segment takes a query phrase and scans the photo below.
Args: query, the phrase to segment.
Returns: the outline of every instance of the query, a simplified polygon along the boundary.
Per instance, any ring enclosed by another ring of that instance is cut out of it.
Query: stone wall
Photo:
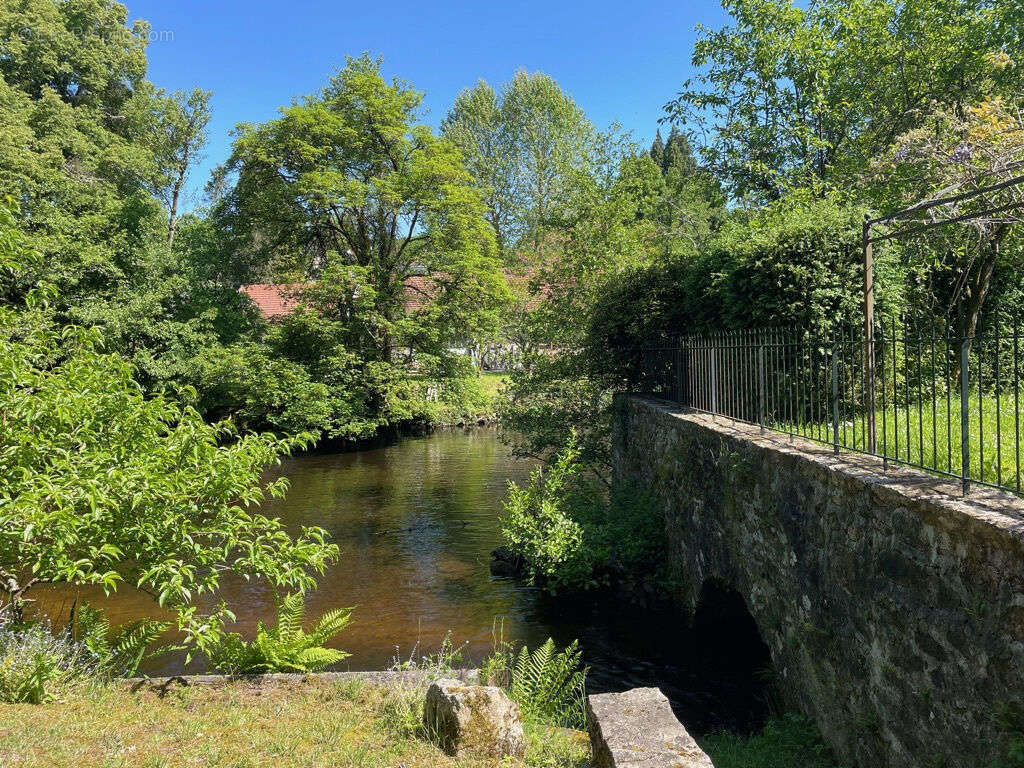
[[[623,396],[617,400],[614,466],[616,482],[635,481],[650,489],[664,513],[671,566],[684,606],[696,609],[705,583],[715,580],[741,594],[771,652],[776,679],[786,702],[810,716],[842,762],[866,768],[988,768],[1003,761],[1013,741],[1024,741],[1024,503],[1007,493],[983,490],[960,499],[956,486],[904,468],[884,472],[878,459],[850,455],[834,456],[830,448],[702,415],[680,414],[659,401]]]

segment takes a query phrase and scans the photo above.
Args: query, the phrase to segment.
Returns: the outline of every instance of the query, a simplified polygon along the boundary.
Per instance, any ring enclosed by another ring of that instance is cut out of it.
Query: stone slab
[[[396,683],[427,686],[433,680],[429,674],[421,670],[389,670],[385,671],[348,671],[305,674],[282,673],[232,676],[228,675],[183,675],[177,676],[124,678],[120,682],[136,690],[144,689],[163,690],[178,685],[184,687],[198,686],[221,687],[236,683],[241,683],[254,686],[281,684],[287,685],[308,682],[339,682],[358,680],[372,684],[386,685]],[[475,684],[479,682],[479,669],[462,669],[448,675],[465,682]]]
[[[667,697],[658,688],[638,688],[622,693],[599,694],[588,696],[588,729],[591,739],[594,767],[599,768],[714,768],[711,760],[701,749],[674,715]]]

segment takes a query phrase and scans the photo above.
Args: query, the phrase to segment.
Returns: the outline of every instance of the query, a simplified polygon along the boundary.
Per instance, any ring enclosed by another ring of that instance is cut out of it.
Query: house
[[[241,286],[239,290],[250,298],[267,321],[276,322],[290,314],[299,304],[297,294],[303,286],[302,282],[281,284],[254,284]],[[521,356],[520,345],[509,339],[498,343],[480,344],[470,339],[450,346],[451,353],[470,356],[482,370],[493,371],[505,370],[514,365]],[[436,287],[430,278],[422,275],[413,275],[405,279],[405,313],[412,313],[427,306],[433,298]],[[522,308],[527,312],[536,310],[547,290],[542,289],[539,294],[528,294],[529,276],[508,273],[505,278],[521,293],[527,292]]]

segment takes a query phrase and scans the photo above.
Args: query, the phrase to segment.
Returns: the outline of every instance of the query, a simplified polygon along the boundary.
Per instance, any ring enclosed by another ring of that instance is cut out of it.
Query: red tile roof
[[[409,276],[405,281],[406,292],[405,301],[405,311],[409,313],[414,312],[427,306],[437,292],[437,284],[427,276]]]
[[[240,290],[251,298],[266,320],[276,320],[286,316],[300,303],[296,295],[303,286],[297,282],[293,284],[257,284],[241,286]],[[405,282],[406,288],[405,309],[408,314],[424,308],[431,302],[438,290],[437,282],[426,276],[409,276]],[[541,287],[539,293],[531,293],[530,288],[530,277],[526,275],[517,275],[507,272],[506,277],[511,285],[524,301],[524,308],[528,311],[535,310],[549,291],[545,285]]]
[[[297,305],[297,300],[293,295],[300,285],[294,284],[255,284],[240,287],[240,291],[248,295],[253,301],[264,317],[269,320],[278,319],[288,315]]]

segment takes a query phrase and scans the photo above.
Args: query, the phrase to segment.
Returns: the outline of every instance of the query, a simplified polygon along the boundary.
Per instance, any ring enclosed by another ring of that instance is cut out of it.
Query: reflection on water
[[[350,669],[379,669],[390,665],[397,653],[407,659],[418,643],[420,653],[435,650],[448,631],[472,661],[479,661],[490,649],[495,621],[503,625],[505,638],[537,644],[551,635],[562,644],[579,637],[595,690],[623,689],[640,685],[659,685],[669,694],[685,723],[698,733],[713,727],[749,727],[761,720],[763,707],[752,689],[745,649],[722,644],[727,633],[687,628],[677,613],[632,609],[598,597],[583,601],[552,598],[512,580],[489,575],[489,552],[500,543],[497,516],[509,480],[525,480],[530,465],[513,458],[492,429],[468,431],[446,431],[380,448],[348,453],[311,454],[287,460],[270,476],[288,475],[292,486],[285,499],[267,502],[263,512],[281,517],[289,526],[318,525],[327,529],[341,549],[341,558],[320,580],[320,588],[308,601],[310,619],[335,606],[356,606],[353,623],[334,642],[353,655],[345,662]],[[92,590],[52,590],[41,605],[56,618],[78,597],[102,606],[115,624],[157,612],[148,596],[121,592],[107,601]],[[258,620],[274,618],[273,593],[264,585],[240,581],[227,584],[221,595],[239,617],[234,630],[251,635]],[[152,660],[147,671],[153,675],[181,672],[184,668],[182,656],[165,656]]]

